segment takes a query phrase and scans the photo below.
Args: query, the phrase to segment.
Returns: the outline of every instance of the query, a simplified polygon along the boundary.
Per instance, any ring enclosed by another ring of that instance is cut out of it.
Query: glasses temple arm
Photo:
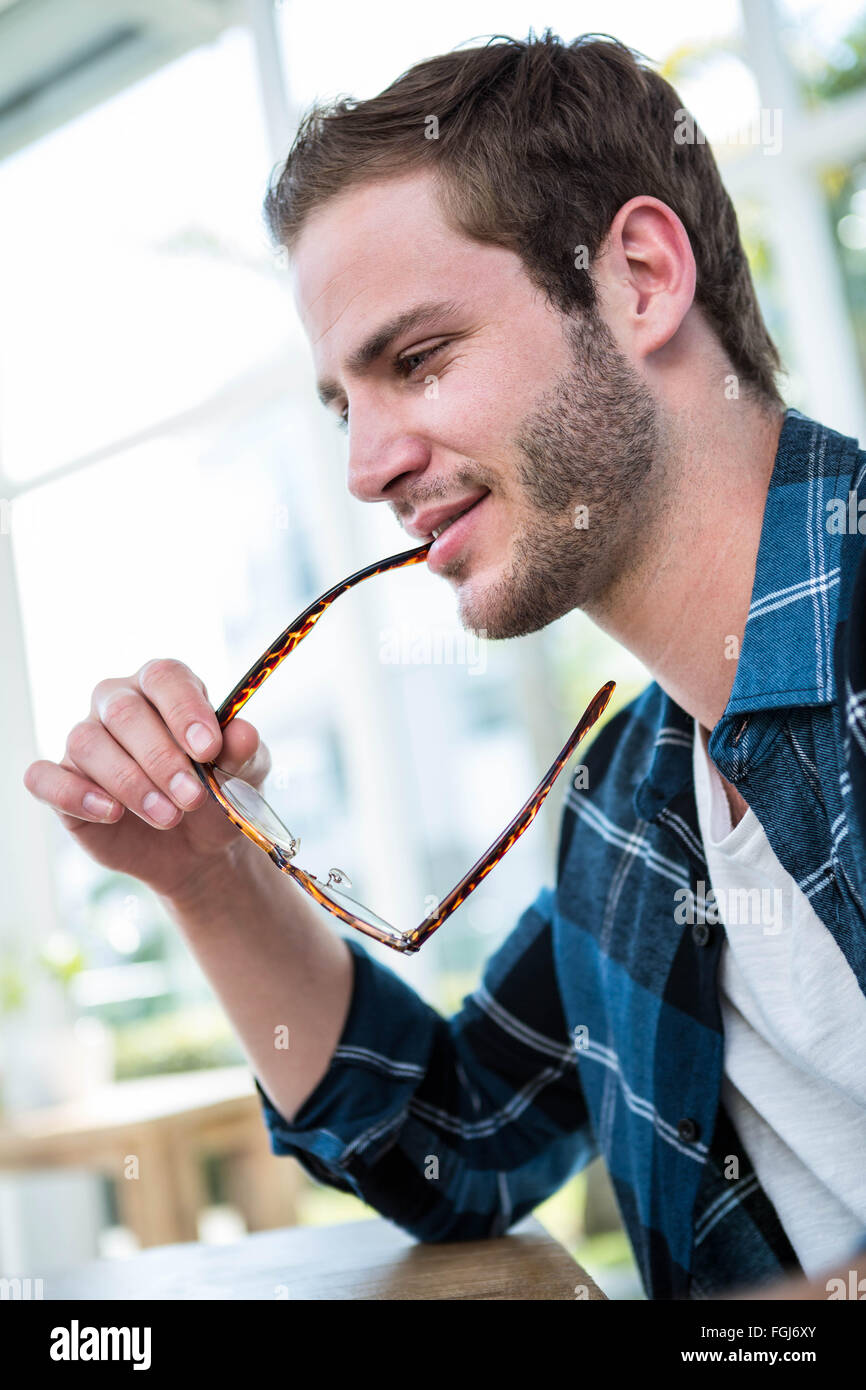
[[[616,683],[609,680],[596,694],[586,709],[579,723],[547,772],[521,809],[502,833],[432,913],[414,931],[403,934],[401,950],[413,952],[459,907],[511,848],[533,821],[557,778],[579,743],[603,713],[613,693]]]
[[[420,546],[392,556],[361,569],[328,590],[304,610],[280,635],[256,663],[237,684],[215,712],[221,730],[231,721],[253,694],[312,629],[316,622],[338,597],[369,577],[421,562],[426,556],[432,542],[426,542]]]

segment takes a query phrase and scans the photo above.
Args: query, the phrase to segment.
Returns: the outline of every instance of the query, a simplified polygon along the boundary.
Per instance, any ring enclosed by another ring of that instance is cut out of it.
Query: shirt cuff
[[[360,941],[346,940],[353,957],[354,983],[348,1016],[327,1072],[289,1123],[274,1105],[255,1076],[273,1154],[294,1156],[313,1178],[363,1197],[357,1180],[390,1147],[405,1122],[412,1097],[425,1075],[440,1015],[391,969],[372,959]]]

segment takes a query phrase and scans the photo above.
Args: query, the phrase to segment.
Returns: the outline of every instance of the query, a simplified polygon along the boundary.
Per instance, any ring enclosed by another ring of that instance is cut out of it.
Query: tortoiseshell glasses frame
[[[581,740],[602,714],[616,686],[608,680],[594,696],[577,725],[541,781],[505,830],[434,910],[415,929],[401,932],[352,899],[340,887],[347,881],[340,870],[331,869],[326,884],[293,863],[300,841],[291,835],[257,791],[218,767],[218,763],[194,763],[197,773],[218,804],[240,831],[267,853],[280,870],[291,876],[314,900],[346,924],[402,953],[415,953],[478,886],[531,824],[555,781]],[[366,578],[424,561],[432,541],[363,568],[325,592],[289,625],[230,693],[215,713],[221,729],[225,728],[267,678],[308,634],[333,601]],[[248,811],[251,806],[262,807],[258,825]],[[274,822],[279,829],[275,836],[267,832]]]

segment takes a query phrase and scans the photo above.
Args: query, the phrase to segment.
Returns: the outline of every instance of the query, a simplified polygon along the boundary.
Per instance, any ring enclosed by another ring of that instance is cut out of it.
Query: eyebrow
[[[348,375],[360,375],[384,354],[396,338],[410,330],[422,327],[437,319],[459,311],[459,306],[453,301],[426,300],[401,312],[375,329],[351,354],[346,361],[346,371]],[[317,386],[318,396],[323,405],[327,406],[343,392],[334,379],[322,379]]]

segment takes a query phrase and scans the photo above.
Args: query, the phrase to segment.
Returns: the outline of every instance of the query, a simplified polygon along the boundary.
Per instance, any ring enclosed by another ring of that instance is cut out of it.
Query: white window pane
[[[270,167],[261,122],[251,43],[245,31],[231,29],[213,44],[187,56],[0,165],[0,297],[3,303],[0,370],[4,406],[0,442],[4,473],[21,480],[93,451],[218,394],[229,382],[284,353],[289,339],[298,332],[290,307],[288,277],[274,262],[260,212]]]

